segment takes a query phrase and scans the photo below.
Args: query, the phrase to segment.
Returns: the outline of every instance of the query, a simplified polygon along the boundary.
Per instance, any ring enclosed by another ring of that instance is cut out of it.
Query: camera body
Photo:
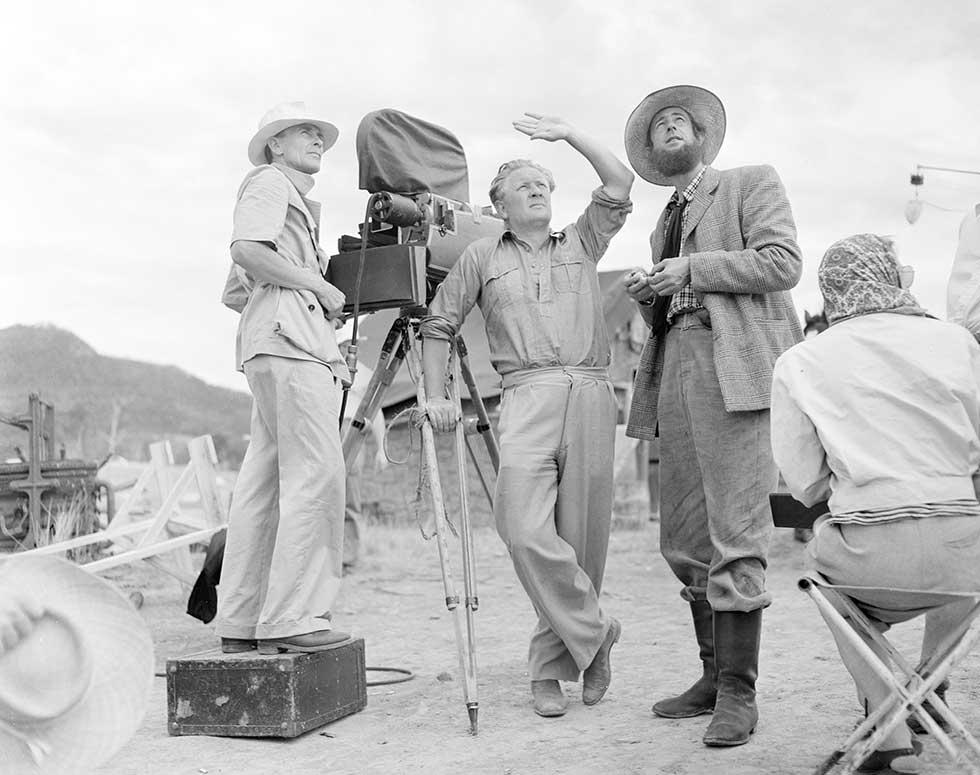
[[[446,129],[393,109],[383,109],[367,114],[360,123],[356,139],[359,167],[360,187],[370,193],[366,224],[361,224],[358,237],[346,235],[338,240],[338,253],[329,260],[326,279],[345,293],[348,301],[344,311],[353,312],[363,242],[366,243],[360,291],[360,310],[367,312],[390,308],[424,307],[469,243],[484,237],[499,237],[504,229],[503,221],[488,208],[470,205],[467,167],[464,152],[457,138]]]
[[[436,289],[469,244],[483,237],[499,238],[504,229],[504,222],[487,207],[478,207],[431,193],[409,195],[378,192],[372,198],[360,293],[360,309],[365,312],[391,308],[426,306]],[[352,313],[363,238],[346,235],[338,240],[338,253],[330,258],[326,279],[346,294],[348,300],[344,312]]]

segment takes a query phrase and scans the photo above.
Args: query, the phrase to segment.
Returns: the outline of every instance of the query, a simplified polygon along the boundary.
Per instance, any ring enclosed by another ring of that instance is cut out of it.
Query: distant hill
[[[26,415],[29,392],[39,392],[43,400],[55,406],[56,447],[64,447],[68,457],[99,461],[109,453],[113,435],[115,452],[131,459],[146,459],[148,443],[166,439],[174,443],[175,454],[183,455],[183,441],[209,432],[214,438],[221,462],[235,465],[240,461],[249,427],[251,401],[248,393],[210,385],[178,368],[101,355],[71,332],[50,325],[30,326],[17,325],[0,330],[0,416]],[[27,434],[22,430],[0,423],[0,460],[13,456],[15,445],[27,453]]]

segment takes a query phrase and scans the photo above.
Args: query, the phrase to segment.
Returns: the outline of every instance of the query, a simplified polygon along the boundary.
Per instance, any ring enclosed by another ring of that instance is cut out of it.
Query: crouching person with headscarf
[[[900,591],[980,591],[980,512],[975,483],[980,473],[980,348],[966,329],[930,317],[909,292],[911,268],[900,266],[890,239],[864,233],[833,244],[823,258],[817,274],[830,328],[819,336],[796,345],[779,357],[774,370],[771,416],[773,456],[793,496],[808,506],[827,499],[830,513],[816,520],[814,537],[807,547],[807,565],[836,585],[887,588],[895,592],[851,594],[881,630],[924,613],[920,599],[914,603]],[[912,772],[921,747],[904,724],[887,736],[882,747],[859,767],[858,772],[890,772],[900,756],[903,771]],[[846,643],[838,642],[841,656],[869,713],[884,703],[889,688]],[[927,629],[925,649],[945,638],[957,617],[937,617]],[[884,658],[878,646],[867,644]]]

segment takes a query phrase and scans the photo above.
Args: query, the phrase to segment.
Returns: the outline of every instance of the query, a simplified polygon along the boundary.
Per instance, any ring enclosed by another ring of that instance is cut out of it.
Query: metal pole
[[[916,164],[916,170],[925,169],[965,174],[980,175],[980,171],[967,170],[934,166]]]

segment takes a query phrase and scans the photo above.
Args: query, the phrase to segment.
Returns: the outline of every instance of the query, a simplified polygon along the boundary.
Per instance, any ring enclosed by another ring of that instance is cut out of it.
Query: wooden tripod
[[[384,394],[403,363],[407,363],[410,375],[416,385],[416,396],[420,414],[423,481],[427,482],[435,521],[434,535],[438,546],[446,606],[452,615],[461,671],[464,677],[463,690],[472,735],[477,733],[478,699],[475,624],[474,615],[478,608],[473,540],[469,516],[466,453],[472,460],[487,496],[492,503],[492,495],[466,434],[465,423],[458,422],[455,429],[456,460],[460,492],[459,532],[463,573],[463,600],[457,593],[451,566],[448,538],[451,528],[447,519],[432,427],[423,411],[426,400],[418,325],[425,308],[405,308],[391,326],[383,344],[377,367],[343,441],[344,456],[349,465],[356,458],[372,420],[381,407]],[[484,403],[479,393],[468,362],[468,354],[463,340],[457,336],[451,349],[448,395],[462,418],[459,382],[464,380],[476,412],[476,430],[483,438],[495,472],[499,466],[499,450]]]

